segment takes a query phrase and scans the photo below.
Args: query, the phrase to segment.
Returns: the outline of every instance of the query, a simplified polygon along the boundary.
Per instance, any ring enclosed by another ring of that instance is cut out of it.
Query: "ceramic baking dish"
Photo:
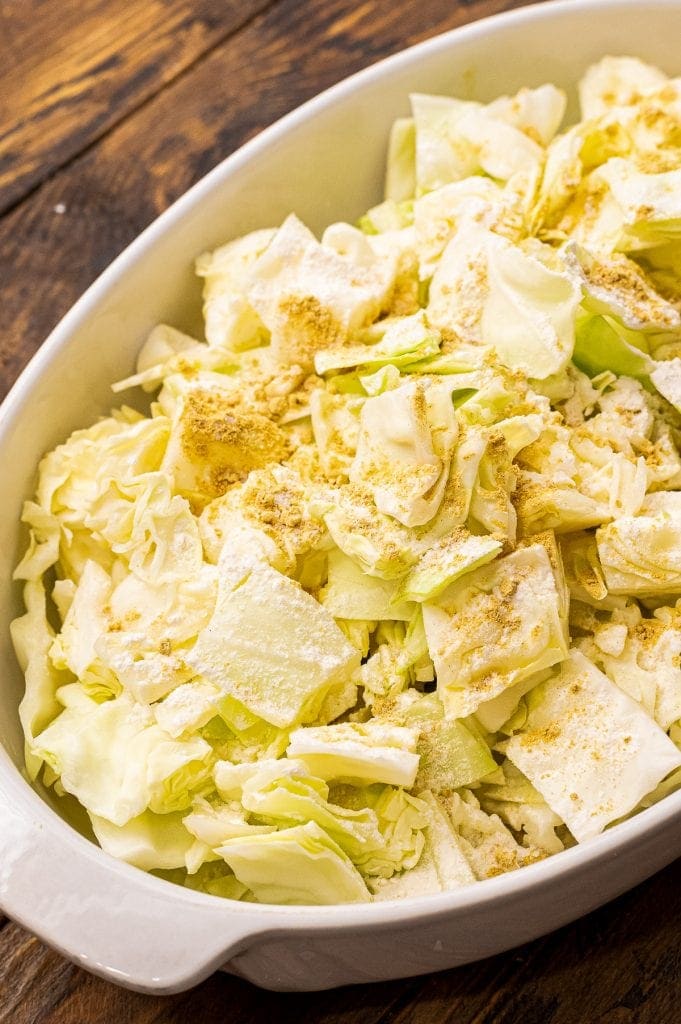
[[[430,40],[345,81],[279,122],[220,165],[144,232],[97,281],[58,326],[16,384],[0,411],[0,477],[3,482],[0,546],[0,908],[84,968],[124,985],[144,991],[171,992],[192,986],[219,966],[272,989],[315,989],[430,972],[495,954],[571,921],[641,881],[681,853],[681,792],[594,840],[529,867],[449,893],[390,903],[328,907],[279,907],[233,903],[182,889],[111,859],[64,821],[22,778],[22,737],[16,714],[23,684],[9,642],[8,622],[19,610],[19,593],[9,583],[19,544],[18,521],[22,499],[30,493],[40,454],[111,406],[110,382],[131,372],[137,349],[149,329],[160,320],[191,329],[199,311],[199,293],[191,272],[193,256],[245,231],[279,222],[292,208],[317,231],[333,219],[353,219],[379,199],[388,129],[392,119],[407,112],[408,91],[446,92],[486,100],[502,92],[551,81],[569,89],[589,63],[606,53],[634,53],[672,73],[680,73],[681,0],[562,0],[498,16]]]

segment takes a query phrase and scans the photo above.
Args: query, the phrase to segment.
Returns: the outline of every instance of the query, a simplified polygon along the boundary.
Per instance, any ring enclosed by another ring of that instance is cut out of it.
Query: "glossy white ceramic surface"
[[[30,493],[38,458],[72,429],[87,423],[111,405],[109,382],[130,372],[139,346],[151,326],[161,320],[190,329],[198,317],[199,291],[190,269],[195,254],[250,229],[279,222],[292,208],[316,230],[336,219],[353,219],[379,199],[387,135],[392,118],[408,112],[408,91],[437,91],[485,100],[520,87],[552,81],[569,89],[590,62],[607,53],[631,53],[680,73],[681,0],[562,0],[495,17],[431,40],[349,79],[278,123],[219,166],[148,229],[93,286],[56,329],[19,380],[0,411],[0,477],[4,483],[0,525],[0,825],[0,908],[81,965],[122,985],[164,993],[189,987],[221,965],[264,986],[280,989],[313,989],[428,972],[490,955],[554,929],[621,893],[681,854],[681,792],[594,840],[536,865],[450,893],[396,903],[318,908],[239,905],[181,889],[111,859],[66,824],[21,777],[22,743],[17,714],[22,682],[9,643],[7,623],[19,611],[18,590],[8,584],[20,544],[17,524],[22,500]]]

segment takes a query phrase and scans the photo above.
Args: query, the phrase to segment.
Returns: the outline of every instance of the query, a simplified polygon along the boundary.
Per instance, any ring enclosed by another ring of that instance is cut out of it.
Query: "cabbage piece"
[[[397,203],[410,199],[414,196],[416,189],[416,137],[415,124],[413,118],[398,118],[392,124],[388,146],[386,173],[384,192],[386,200],[391,200]]]
[[[535,689],[530,698],[530,711],[524,729],[509,740],[506,749],[507,756],[530,780],[552,809],[566,824],[576,839],[581,842],[598,834],[610,823],[628,812],[670,772],[681,765],[681,754],[661,729],[628,695],[623,692],[578,651],[573,649],[556,676]]]
[[[539,167],[543,159],[542,146],[534,139],[503,119],[491,116],[491,104],[486,111],[467,110],[457,126],[460,137],[477,151],[477,159],[482,170],[493,178],[506,181],[516,174]]]
[[[110,598],[112,591],[112,579],[96,562],[87,561],[83,573],[76,587],[72,602],[61,631],[51,648],[50,656],[56,668],[69,670],[77,677],[83,676],[96,657],[95,645],[100,635],[108,630],[111,622]]]
[[[429,843],[426,838],[423,850],[417,864],[408,870],[394,874],[388,878],[379,877],[370,879],[370,883],[374,901],[383,901],[435,894],[443,891],[443,887]]]
[[[487,446],[488,437],[485,429],[468,426],[460,412],[456,416],[459,422],[459,438],[454,450],[449,474],[438,511],[426,528],[417,532],[420,543],[417,552],[419,556],[437,541],[450,534],[467,521],[481,461]]]
[[[249,823],[244,809],[233,803],[229,804],[214,802],[199,797],[193,803],[191,812],[183,817],[182,822],[185,829],[197,840],[212,850],[221,845],[228,839],[251,835],[266,834],[275,831],[275,826]]]
[[[386,318],[364,330],[362,344],[347,344],[337,348],[330,348],[317,352],[314,358],[315,371],[320,375],[356,367],[378,368],[387,363],[399,367],[419,359],[433,357],[440,349],[440,333],[427,323],[424,312],[421,310],[408,316]]]
[[[202,549],[197,525],[186,500],[178,495],[172,494],[171,483],[164,473],[148,473],[127,482],[108,481],[91,505],[83,520],[86,527],[105,540],[113,553],[126,559],[132,572],[152,583],[162,583],[191,577],[199,572],[202,562]]]
[[[194,338],[189,336],[169,325],[159,324],[152,329],[138,354],[136,362],[136,372],[142,375],[150,370],[167,365],[173,358],[191,350],[200,343]]]
[[[364,233],[371,236],[376,234],[397,231],[410,226],[413,222],[413,200],[409,198],[397,201],[387,197],[383,202],[371,208],[358,220],[357,225]]]
[[[645,461],[641,457],[634,463],[621,453],[612,455],[610,462],[597,470],[582,463],[580,489],[567,480],[556,479],[547,474],[530,473],[521,471],[514,497],[520,535],[527,536],[548,529],[563,533],[586,529],[608,521],[624,513],[633,515],[641,506],[645,493],[647,478]]]
[[[201,729],[201,735],[211,743],[219,757],[228,759],[235,764],[251,763],[263,758],[279,758],[284,754],[288,740],[288,731],[277,728],[250,714],[246,708],[229,697],[224,697],[219,704],[219,714]]]
[[[184,660],[185,651],[174,651],[172,642],[166,639],[157,650],[149,649],[148,639],[136,632],[115,631],[100,634],[93,647],[97,658],[88,671],[96,673],[101,667],[113,674],[118,683],[140,704],[149,704],[164,697],[181,684],[185,683],[196,673]]]
[[[450,586],[436,603],[423,604],[424,625],[438,680],[438,691],[448,718],[459,718],[471,714],[480,705],[525,678],[564,659],[567,655],[566,627],[562,618],[563,602],[546,548],[539,544],[533,544],[472,572]]]
[[[423,543],[414,530],[403,525],[392,517],[379,511],[376,507],[371,491],[353,484],[336,487],[318,503],[318,509],[336,546],[357,563],[366,574],[386,580],[398,579],[417,560],[423,548]]]
[[[311,773],[320,778],[361,785],[377,782],[410,788],[414,783],[419,763],[416,748],[418,733],[415,729],[395,726],[374,720],[363,723],[348,723],[298,729],[291,733],[287,754],[304,762]]]
[[[681,770],[674,771],[654,789],[644,797],[639,806],[635,808],[632,814],[636,813],[640,810],[654,805],[665,797],[678,790],[681,785]]]
[[[681,592],[681,493],[660,491],[647,496],[638,515],[622,516],[597,530],[596,535],[599,557],[610,594],[649,595]]]
[[[639,104],[644,95],[667,83],[667,76],[660,70],[636,58],[625,56],[606,56],[590,67],[579,82],[579,97],[582,119],[594,118],[609,112],[613,108]]]
[[[540,244],[524,249],[477,225],[467,224],[448,244],[432,280],[427,311],[430,322],[439,328],[453,330],[463,339],[493,346],[503,365],[519,369],[533,377],[543,379],[563,368],[571,357],[574,345],[575,314],[582,294],[579,285],[556,253]]]
[[[202,370],[225,372],[232,372],[238,369],[238,363],[233,353],[223,348],[212,348],[166,325],[158,325],[152,331],[138,357],[138,367],[142,365],[147,367],[112,384],[112,392],[118,393],[130,388],[141,386],[144,391],[150,392],[156,390],[166,377],[175,374],[191,375]],[[155,363],[148,362],[153,354],[160,360]]]
[[[502,543],[494,537],[473,535],[463,528],[459,527],[435,542],[425,552],[414,567],[405,575],[394,595],[394,608],[403,607],[399,602],[430,601],[463,575],[493,560],[502,551]],[[392,618],[401,617],[393,613]]]
[[[681,411],[681,359],[677,357],[669,360],[657,362],[650,374],[650,379],[659,393],[679,411]]]
[[[384,851],[385,839],[379,828],[379,817],[370,806],[348,807],[329,801],[329,788],[324,781],[311,775],[303,761],[285,758],[277,761],[252,765],[250,773],[241,772],[241,804],[251,817],[282,828],[313,821],[326,832],[365,874],[377,874],[374,856],[381,861],[379,872],[384,873],[391,856]],[[229,767],[220,770],[218,765],[216,776],[219,786],[228,785]],[[388,873],[400,866],[398,857],[398,864],[393,863]]]
[[[522,99],[503,97],[486,107],[478,103],[421,94],[412,94],[411,101],[416,130],[416,180],[418,193],[432,190],[482,171],[494,178],[506,180],[516,172],[540,163],[543,155],[542,146],[530,136],[537,134],[536,128],[525,133],[522,128],[531,129],[531,121],[539,121],[545,132],[562,118],[562,108],[557,122],[544,111],[532,111],[531,90],[525,90]]]
[[[462,383],[475,392],[464,396],[457,406],[457,417],[461,423],[473,429],[493,426],[504,433],[506,422],[515,417],[525,417],[532,426],[540,422],[545,426],[550,422],[554,415],[550,409],[549,400],[538,391],[539,381],[533,381],[532,386],[519,369],[512,370],[500,364],[493,352],[483,350],[480,359],[482,364],[474,374],[460,376],[456,382],[458,388]],[[512,425],[510,441],[513,436]]]
[[[681,201],[678,196],[681,183],[681,169],[677,169],[650,174],[639,171],[632,162],[620,157],[612,157],[594,173],[594,181],[607,185],[609,194],[604,203],[602,219],[611,218],[616,248],[622,251],[637,251],[654,247],[668,241],[677,239],[681,230]]]
[[[121,827],[148,808],[161,812],[174,810],[191,802],[188,791],[205,780],[205,762],[212,749],[202,738],[193,737],[180,742],[174,740],[155,724],[151,710],[123,696],[100,704],[86,696],[77,684],[60,690],[60,698],[69,701],[62,713],[35,738],[35,754],[47,762],[60,779],[63,789],[72,794],[93,814]]]
[[[359,656],[325,609],[296,583],[279,573],[265,562],[239,557],[226,545],[219,567],[220,579],[217,602],[211,620],[201,632],[186,660],[196,672],[242,703],[257,716],[274,725],[284,727],[314,717],[324,697],[331,687],[352,673],[359,663]],[[262,646],[263,623],[276,623],[276,629],[271,634],[272,646]]]
[[[513,461],[522,449],[535,441],[541,434],[545,426],[545,419],[541,413],[530,413],[529,414],[512,416],[498,421],[494,426],[494,433],[503,436],[509,457]]]
[[[29,526],[29,545],[21,560],[15,569],[12,578],[16,580],[36,580],[55,564],[59,557],[61,529],[59,519],[33,502],[26,501],[23,507],[21,521]]]
[[[295,215],[290,215],[275,235],[267,248],[252,267],[246,297],[270,332],[272,355],[277,362],[311,369],[315,352],[344,342],[350,333],[376,317],[386,302],[392,282],[386,282],[371,248],[366,246],[361,274],[355,261],[344,258],[328,245],[320,244]]]
[[[233,486],[223,495],[210,502],[204,509],[199,520],[199,530],[206,557],[217,564],[225,542],[236,544],[237,537],[243,537],[245,550],[262,547],[263,553],[274,567],[287,575],[294,574],[300,557],[307,554],[320,544],[325,534],[324,525],[310,515],[310,488],[296,470],[290,466],[275,465],[259,470],[253,470],[242,484]]]
[[[588,128],[580,124],[557,136],[547,147],[545,160],[532,206],[527,217],[527,229],[532,234],[536,234],[554,223],[566,206],[573,198],[581,183],[584,172],[581,156]]]
[[[326,725],[336,720],[342,715],[356,707],[358,700],[358,689],[357,676],[354,676],[332,687],[328,692],[323,701],[316,717],[310,724]]]
[[[112,632],[129,641],[134,652],[153,651],[167,650],[169,641],[171,649],[181,647],[196,636],[209,620],[217,596],[217,568],[202,562],[191,579],[173,579],[161,582],[141,579],[133,573],[127,573],[114,588],[110,598]]]
[[[475,881],[475,877],[465,856],[460,847],[458,838],[446,813],[439,801],[428,790],[419,793],[419,800],[426,806],[428,823],[425,832],[425,846],[417,864],[406,872],[371,883],[377,900],[394,899],[452,890]]]
[[[414,682],[431,682],[434,678],[434,670],[429,656],[422,616],[417,609],[405,630],[400,622],[382,622],[374,636],[375,648],[361,668],[358,677],[363,689],[363,698],[366,705],[371,706],[378,700],[398,694]]]
[[[642,269],[632,260],[620,253],[595,256],[579,245],[569,245],[563,255],[580,274],[585,294],[584,306],[591,312],[614,318],[630,331],[663,331],[677,329],[681,324],[681,313],[656,291]],[[645,344],[644,339],[638,339],[642,348]]]
[[[357,857],[356,863],[373,891],[382,884],[379,880],[389,879],[397,872],[409,871],[419,864],[425,845],[424,829],[428,826],[429,817],[427,807],[423,801],[402,789],[389,786],[374,785],[365,787],[335,785],[332,790],[334,799],[347,808],[356,811],[368,811],[375,815],[382,840],[380,844]]]
[[[512,456],[503,434],[495,430],[488,433],[486,448],[478,466],[478,476],[472,492],[469,513],[469,519],[473,529],[477,534],[483,530],[493,534],[496,539],[500,538],[514,544],[516,539],[517,516],[511,497],[516,485],[517,472],[512,462]]]
[[[520,845],[498,815],[488,813],[481,808],[479,802],[470,790],[464,789],[441,799],[452,822],[459,845],[470,865],[475,877],[481,879],[495,876],[520,867],[539,859],[544,855],[541,851],[526,848]]]
[[[428,806],[429,820],[426,835],[429,849],[434,861],[442,892],[475,882],[475,876],[466,857],[461,848],[459,840],[450,818],[436,796],[428,790],[421,790],[417,796]]]
[[[434,517],[442,500],[458,428],[451,400],[451,387],[433,385],[429,387],[417,380],[367,400],[362,409],[356,455],[350,470],[350,482],[369,489],[379,510],[395,518],[406,527],[424,525]]]
[[[260,902],[281,904],[316,905],[369,901],[371,896],[360,874],[338,845],[314,821],[308,823],[268,834],[227,840],[217,851],[231,868],[238,879],[251,890]]]
[[[329,790],[325,782],[312,776],[303,762],[284,758],[269,770],[257,771],[244,782],[241,799],[243,807],[252,815],[267,822],[274,822],[280,827],[312,820],[327,831],[343,850],[355,861],[370,849],[379,848],[382,844],[375,815],[364,810],[356,811],[331,803],[328,798]]]
[[[497,766],[485,742],[461,721],[445,719],[443,706],[436,694],[417,696],[410,690],[404,697],[402,709],[398,701],[396,710],[391,711],[390,717],[396,716],[402,724],[419,729],[419,737],[416,749],[419,759],[419,767],[415,785],[417,789],[427,789],[436,794],[471,785],[495,770]]]
[[[262,344],[268,340],[268,333],[262,321],[246,297],[251,271],[258,258],[267,248],[276,234],[275,229],[260,229],[226,244],[211,252],[202,254],[196,261],[196,274],[204,279],[203,296],[203,309],[206,339],[209,345],[240,351]]]
[[[122,483],[146,473],[158,470],[168,440],[169,420],[161,415],[147,420],[132,412],[130,418],[124,414],[103,419],[90,428],[74,432],[67,441],[46,455],[40,463],[37,500],[40,507],[59,516],[63,525],[72,527],[82,524],[83,518],[102,489],[112,479]]]
[[[609,594],[599,557],[595,534],[580,531],[561,536],[560,545],[562,558],[567,582],[572,598],[589,604],[596,603],[600,606]]]
[[[482,807],[489,813],[496,814],[517,834],[523,834],[523,845],[540,850],[548,855],[559,852],[564,849],[564,844],[554,831],[563,824],[558,815],[551,810],[542,796],[529,781],[510,761],[506,760],[500,770],[501,779],[485,782],[478,792]]]
[[[362,386],[368,395],[373,397],[386,391],[399,386],[402,382],[400,371],[394,365],[390,364],[380,368],[372,373],[362,374],[358,377]]]
[[[576,323],[575,344],[573,359],[576,365],[583,371],[593,377],[607,370],[639,379],[646,380],[656,365],[645,350],[631,345],[608,317],[597,315],[579,316]]]
[[[642,265],[657,289],[673,302],[678,302],[678,298],[681,291],[680,261],[681,247],[678,240],[673,240],[636,254],[636,258]]]
[[[475,717],[482,727],[491,734],[501,731],[507,732],[521,710],[523,697],[527,694],[540,682],[544,681],[551,673],[551,669],[544,669],[505,689],[496,697],[482,703],[476,708]]]
[[[419,272],[422,280],[433,276],[448,241],[468,222],[478,223],[490,230],[495,230],[514,240],[520,233],[519,217],[506,193],[497,183],[486,177],[474,176],[444,186],[420,197],[414,204],[414,222],[415,246],[419,259]]]
[[[647,438],[637,438],[636,428],[641,414],[643,421],[650,421],[650,411],[639,393],[633,394],[628,386],[641,389],[636,382],[622,379],[614,385],[618,392],[612,403],[604,396],[607,415],[594,417],[572,430],[557,421],[549,425],[540,437],[522,450],[518,458],[521,469],[514,498],[520,533],[525,535],[551,528],[560,533],[589,528],[621,515],[633,515],[639,510],[649,482],[644,458],[635,456],[632,441],[648,446]],[[614,434],[613,443],[626,451],[615,451],[609,439]]]
[[[310,402],[312,429],[322,469],[329,478],[347,477],[356,449],[359,432],[359,418],[365,399],[359,396],[350,394],[336,394],[320,389],[313,392]]]
[[[568,619],[570,596],[562,560],[561,550],[554,531],[548,530],[536,534],[520,542],[518,548],[532,547],[538,544],[544,547],[552,569],[558,600],[558,614],[562,623],[566,624]]]
[[[10,633],[17,660],[25,679],[25,689],[19,708],[19,715],[26,743],[25,757],[28,774],[33,781],[36,777],[42,764],[42,757],[34,751],[35,738],[58,716],[62,709],[57,697],[57,691],[71,679],[69,675],[56,669],[49,655],[55,635],[47,617],[45,588],[41,579],[27,581],[24,587],[23,596],[26,612],[11,622]]]
[[[252,901],[253,897],[246,886],[239,882],[226,864],[221,858],[210,862],[202,864],[195,873],[187,873],[185,878],[180,881],[184,887],[224,899]]]
[[[338,222],[328,226],[322,234],[321,245],[333,251],[349,263],[355,275],[351,280],[354,287],[359,283],[356,274],[358,267],[365,276],[365,284],[371,282],[383,297],[381,305],[383,312],[404,314],[414,312],[418,305],[412,301],[416,293],[413,287],[408,285],[408,278],[415,276],[416,261],[411,251],[413,247],[412,228],[407,226],[371,234],[367,234],[357,227],[344,222]],[[404,286],[413,296],[404,295],[405,302],[400,301],[399,293]]]
[[[107,819],[91,813],[90,818],[95,835],[102,849],[108,854],[146,871],[181,868],[185,867],[186,857],[195,840],[183,826],[182,811],[165,814],[156,814],[148,810],[122,825],[116,825]]]
[[[355,562],[337,548],[328,553],[328,576],[326,585],[319,594],[319,602],[336,618],[371,620],[380,620],[385,619],[407,621],[413,616],[414,607],[410,599],[396,599],[397,584],[393,581],[365,575]]]
[[[558,130],[564,115],[566,106],[566,96],[562,89],[548,83],[535,88],[522,87],[513,97],[501,96],[489,104],[486,109],[489,115],[513,125],[527,136],[545,146],[549,144]]]
[[[655,610],[652,617],[643,619],[638,607],[634,606],[625,613],[613,612],[611,621],[594,627],[593,641],[585,652],[616,685],[640,704],[665,732],[681,717],[681,621],[678,608],[661,607]]]
[[[154,705],[154,715],[159,726],[173,738],[178,738],[187,733],[197,732],[213,718],[216,713],[216,708],[221,696],[220,692],[216,687],[201,679],[197,679],[178,686],[160,702]]]
[[[172,480],[174,490],[200,504],[224,493],[230,485],[245,478],[250,471],[284,460],[291,452],[289,435],[266,415],[242,402],[236,385],[218,383],[196,376],[190,380],[174,377],[166,381],[166,387],[174,389],[175,399],[171,433],[160,470]]]
[[[478,167],[477,155],[473,146],[466,140],[457,136],[457,124],[466,111],[478,109],[481,105],[451,98],[416,93],[410,97],[415,130],[415,165],[416,193],[420,194],[436,189],[475,173]]]

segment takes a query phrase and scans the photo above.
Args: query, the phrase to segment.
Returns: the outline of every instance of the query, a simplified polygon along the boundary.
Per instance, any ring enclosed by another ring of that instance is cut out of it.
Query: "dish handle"
[[[7,764],[7,774],[0,769],[0,910],[78,965],[119,985],[146,993],[165,994],[182,991],[197,984],[236,955],[246,951],[254,941],[278,932],[267,908],[218,899],[177,886],[113,859],[81,836],[49,810],[18,775],[13,765]]]

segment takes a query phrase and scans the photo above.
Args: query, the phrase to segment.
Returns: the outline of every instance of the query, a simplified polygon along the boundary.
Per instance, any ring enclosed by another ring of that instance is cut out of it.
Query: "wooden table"
[[[0,289],[1,293],[0,386],[3,394],[58,319],[115,255],[169,204],[214,165],[260,129],[327,86],[401,47],[468,21],[520,4],[507,0],[173,0],[0,0]],[[681,957],[677,924],[681,911],[681,870],[675,865],[586,919],[522,948],[475,965],[429,977],[308,995],[273,995],[219,973],[188,994],[158,998],[129,993],[82,972],[0,915],[0,1024],[123,1024],[287,1021],[366,1024],[475,1024],[675,1024],[681,1020]]]

